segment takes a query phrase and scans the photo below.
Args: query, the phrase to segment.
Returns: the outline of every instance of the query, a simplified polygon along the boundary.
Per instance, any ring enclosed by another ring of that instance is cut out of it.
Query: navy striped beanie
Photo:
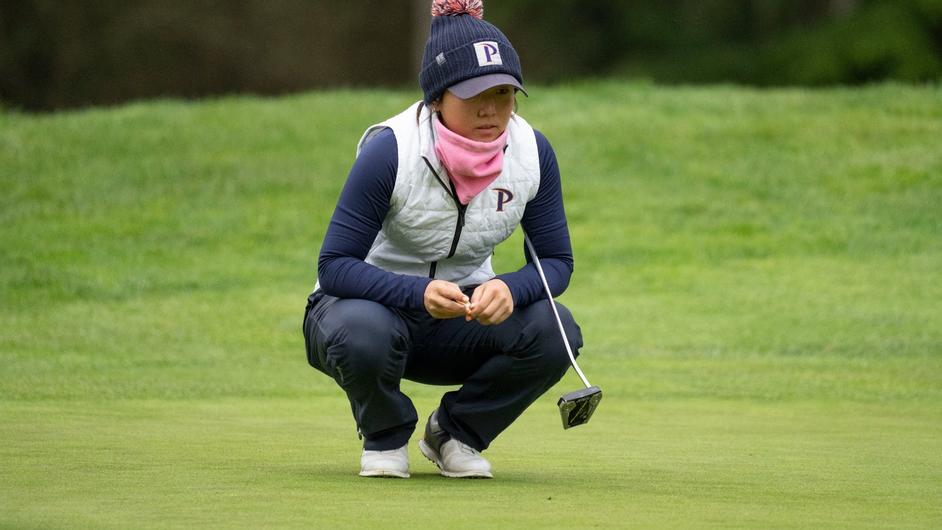
[[[523,81],[519,57],[508,39],[497,27],[483,20],[483,9],[481,0],[434,0],[432,6],[432,18],[430,36],[426,43],[419,80],[425,103],[429,104],[440,98],[446,89],[469,79],[494,74],[504,74],[494,79],[505,78],[511,84],[522,89]]]

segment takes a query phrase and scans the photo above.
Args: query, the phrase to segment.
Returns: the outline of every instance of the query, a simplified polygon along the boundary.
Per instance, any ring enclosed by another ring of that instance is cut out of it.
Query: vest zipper
[[[456,224],[455,232],[450,251],[446,259],[454,256],[463,227],[465,223],[465,213],[467,207],[459,202],[458,205],[458,218]]]
[[[453,183],[449,182],[450,186],[447,186],[434,169],[426,157],[422,156],[423,160],[438,182],[449,194],[456,206],[458,211],[458,216],[456,224],[455,231],[449,253],[446,257],[446,259],[453,257],[456,251],[462,230],[465,224],[465,216],[467,205],[461,204]],[[433,277],[438,262],[433,262],[430,271],[430,277]]]

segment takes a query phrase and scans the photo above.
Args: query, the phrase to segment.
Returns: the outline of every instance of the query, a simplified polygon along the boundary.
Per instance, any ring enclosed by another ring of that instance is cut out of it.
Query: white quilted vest
[[[386,128],[393,129],[398,147],[398,170],[388,213],[365,261],[390,272],[431,277],[454,282],[461,286],[480,284],[495,276],[490,262],[494,247],[510,236],[521,220],[526,204],[536,195],[540,180],[539,155],[533,130],[523,118],[513,115],[508,124],[508,140],[501,174],[491,185],[472,199],[462,213],[445,169],[437,157],[434,147],[435,134],[429,109],[420,101],[393,118],[368,128],[358,144],[357,153],[377,133]]]

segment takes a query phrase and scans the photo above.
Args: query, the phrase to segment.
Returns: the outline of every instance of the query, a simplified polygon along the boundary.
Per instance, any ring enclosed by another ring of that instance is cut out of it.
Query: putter
[[[591,385],[581,370],[577,363],[561,320],[552,294],[535,250],[528,236],[524,232],[524,239],[532,259],[537,269],[558,325],[563,342],[570,359],[572,366],[582,381],[586,388],[567,393],[559,399],[558,404],[564,429],[568,429],[588,422],[602,398],[602,392],[599,387]]]

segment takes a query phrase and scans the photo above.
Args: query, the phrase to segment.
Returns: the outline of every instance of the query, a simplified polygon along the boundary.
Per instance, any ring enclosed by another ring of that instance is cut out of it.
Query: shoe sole
[[[409,472],[401,472],[390,470],[376,470],[372,471],[361,471],[358,475],[362,477],[377,478],[409,478],[410,476]]]
[[[453,478],[484,479],[490,479],[494,476],[489,472],[484,472],[470,471],[457,473],[444,470],[439,454],[435,451],[422,440],[418,442],[420,450],[425,457],[439,468],[440,474],[446,477]]]

